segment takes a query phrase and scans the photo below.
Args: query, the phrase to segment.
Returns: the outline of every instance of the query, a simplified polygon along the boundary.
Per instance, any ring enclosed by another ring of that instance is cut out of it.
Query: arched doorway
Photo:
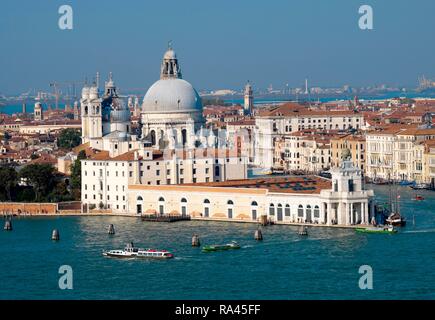
[[[159,214],[161,215],[165,214],[164,213],[165,207],[164,209],[165,203],[165,199],[162,197],[161,196],[158,200],[159,206]]]
[[[210,211],[209,213],[210,207],[209,209],[210,203],[211,202],[207,199],[205,199],[203,205],[204,203],[204,207],[203,216],[205,217],[209,217]]]
[[[137,197],[136,206],[136,212],[138,215],[142,214],[143,210],[143,198],[140,196]]]
[[[277,221],[282,221],[283,219],[283,211],[282,204],[278,204],[277,209]]]
[[[186,216],[187,214],[187,200],[186,198],[182,198],[181,201],[181,212],[182,216]]]
[[[256,201],[253,201],[251,204],[251,212],[252,220],[257,220],[257,216],[258,204]]]
[[[232,200],[228,200],[227,205],[227,214],[229,219],[232,219],[233,217],[233,206],[234,204]]]
[[[310,205],[307,205],[306,210],[306,222],[312,222],[312,218],[311,214],[312,210]]]

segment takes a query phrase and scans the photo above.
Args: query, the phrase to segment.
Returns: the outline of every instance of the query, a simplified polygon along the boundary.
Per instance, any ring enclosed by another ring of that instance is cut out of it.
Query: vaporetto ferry
[[[121,249],[110,250],[108,251],[103,251],[103,255],[107,257],[124,258],[140,258],[163,259],[168,259],[173,258],[173,254],[166,250],[149,249],[145,249],[139,248],[134,247],[133,242],[127,244],[125,248],[121,250]]]

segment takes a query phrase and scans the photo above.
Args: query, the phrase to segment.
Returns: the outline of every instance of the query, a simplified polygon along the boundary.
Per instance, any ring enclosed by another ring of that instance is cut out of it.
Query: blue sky
[[[49,82],[81,80],[86,76],[91,79],[97,70],[105,77],[111,70],[121,90],[147,88],[158,78],[161,58],[166,48],[168,40],[172,40],[181,64],[184,77],[198,89],[241,88],[248,78],[258,87],[266,87],[271,84],[278,89],[288,83],[291,87],[302,86],[306,76],[312,85],[335,86],[350,84],[357,86],[385,83],[393,85],[415,85],[420,74],[435,78],[434,42],[435,24],[435,0],[360,0],[263,0],[221,0],[217,1],[193,0],[138,1],[134,0],[53,1],[45,0],[2,0],[0,4],[0,93],[18,93],[33,88],[49,90]],[[358,28],[358,7],[363,4],[372,5],[374,12],[374,30],[363,31]],[[58,28],[58,7],[63,4],[70,4],[74,11],[74,29],[65,31]]]

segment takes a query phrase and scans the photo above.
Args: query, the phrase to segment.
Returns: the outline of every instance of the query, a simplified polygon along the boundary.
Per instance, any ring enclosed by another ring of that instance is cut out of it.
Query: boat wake
[[[435,233],[435,229],[428,229],[426,230],[420,230],[404,231],[400,233]]]

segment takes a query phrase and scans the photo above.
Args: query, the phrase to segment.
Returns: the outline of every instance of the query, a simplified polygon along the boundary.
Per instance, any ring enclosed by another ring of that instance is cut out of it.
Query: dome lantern
[[[168,46],[168,48],[163,57],[161,68],[161,72],[160,79],[181,79],[182,77],[180,66],[179,66],[177,57],[173,49],[172,48],[171,41],[169,41]]]

